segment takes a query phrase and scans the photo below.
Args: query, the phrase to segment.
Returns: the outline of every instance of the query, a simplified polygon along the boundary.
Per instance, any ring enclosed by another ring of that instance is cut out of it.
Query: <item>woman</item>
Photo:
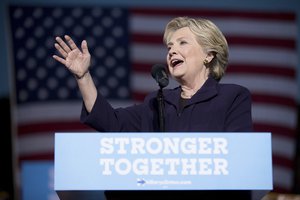
[[[225,132],[252,132],[251,106],[251,96],[249,91],[245,88],[241,86],[232,84],[220,84],[219,81],[225,72],[228,61],[228,47],[226,39],[221,32],[211,21],[204,19],[195,19],[187,17],[178,17],[170,21],[167,25],[164,34],[164,42],[168,49],[166,60],[168,66],[167,71],[181,85],[173,89],[163,89],[164,96],[165,126],[166,131]],[[87,124],[98,131],[159,131],[156,101],[156,92],[149,94],[141,104],[125,108],[114,109],[109,104],[96,89],[89,71],[90,61],[90,56],[86,41],[82,42],[81,47],[82,51],[78,48],[69,36],[65,36],[66,43],[61,38],[57,37],[55,47],[60,53],[62,57],[54,55],[54,59],[63,64],[73,73],[76,79],[83,98],[84,104],[81,117],[82,122]],[[235,196],[241,199],[237,194]]]
[[[224,74],[228,61],[228,46],[225,38],[218,28],[214,24],[208,20],[202,19],[195,19],[184,17],[180,17],[174,19],[167,24],[164,36],[164,41],[168,48],[167,61],[169,73],[181,86],[173,89],[164,90],[165,106],[165,131],[196,131],[200,132],[211,131],[235,131],[248,132],[252,131],[251,106],[251,96],[249,92],[246,88],[237,85],[227,84],[219,84],[218,82]],[[65,36],[66,44],[61,38],[57,37],[55,47],[60,53],[62,57],[52,56],[58,61],[65,65],[75,76],[84,101],[84,106],[81,118],[82,122],[87,124],[99,131],[158,131],[157,116],[155,103],[156,93],[152,93],[147,96],[142,104],[126,108],[113,109],[96,89],[89,71],[90,61],[90,54],[87,46],[87,42],[83,41],[81,45],[82,51],[80,50],[69,36]]]

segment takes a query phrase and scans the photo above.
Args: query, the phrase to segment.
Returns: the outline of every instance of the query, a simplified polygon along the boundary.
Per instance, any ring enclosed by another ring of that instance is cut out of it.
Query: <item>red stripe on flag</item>
[[[274,124],[270,124],[264,123],[254,122],[254,128],[255,132],[270,132],[274,135],[277,135],[281,137],[285,137],[287,138],[294,139],[296,136],[296,131],[297,130],[293,129],[283,126],[277,125],[273,123]]]
[[[279,156],[275,154],[274,155],[273,153],[272,158],[273,165],[276,165],[288,168],[292,170],[293,168],[294,170],[295,165],[294,161],[290,159],[288,159],[285,157]]]
[[[21,155],[20,154],[19,159],[21,162],[19,163],[22,163],[22,161],[33,160],[39,161],[42,160],[48,160],[53,161],[54,159],[54,152],[41,153],[35,152],[35,153],[28,155]]]
[[[19,135],[22,135],[36,133],[42,133],[44,132],[48,134],[49,132],[53,132],[70,131],[75,130],[73,131],[86,130],[91,130],[91,128],[79,122],[75,121],[48,121],[50,122],[32,123],[28,123],[23,125],[19,125],[18,127],[18,131]]]
[[[237,73],[250,74],[254,74],[271,75],[284,77],[292,79],[295,79],[296,77],[296,72],[295,68],[292,68],[283,66],[277,67],[271,66],[265,63],[258,64],[254,65],[256,66],[244,63],[236,63],[234,64],[229,64],[227,69],[226,72],[227,73]]]
[[[138,62],[134,62],[132,68],[133,66],[133,71],[137,72],[141,72],[150,73],[152,65],[154,64],[152,63],[146,63],[142,62],[144,63]]]
[[[295,109],[297,108],[297,105],[295,99],[290,98],[285,96],[273,95],[269,95],[263,94],[256,92],[252,95],[252,101],[255,102],[271,104],[277,104],[275,105],[286,106]]]
[[[135,32],[131,34],[131,41],[134,43],[143,43],[154,44],[158,44],[163,45],[163,33],[161,34],[147,34]]]
[[[296,49],[296,44],[295,40],[291,39],[273,38],[267,38],[259,37],[261,38],[256,37],[238,36],[226,36],[226,38],[229,44],[232,45],[241,44],[251,46],[261,46],[274,47],[279,48],[277,47],[284,48],[294,50]]]
[[[142,102],[143,101],[145,97],[148,93],[144,92],[142,92],[134,91],[132,94],[132,98],[136,101]]]
[[[241,18],[260,19],[271,20],[278,21],[276,20],[289,21],[295,21],[297,16],[293,13],[285,12],[272,12],[246,11],[234,10],[226,11],[228,10],[208,9],[180,9],[176,8],[172,9],[168,8],[169,9],[159,8],[134,8],[130,9],[133,14],[143,15],[164,16],[172,17],[176,16],[184,16],[207,17],[226,17]]]
[[[291,189],[284,188],[283,186],[274,184],[273,192],[274,191],[276,191],[276,193],[291,193]]]

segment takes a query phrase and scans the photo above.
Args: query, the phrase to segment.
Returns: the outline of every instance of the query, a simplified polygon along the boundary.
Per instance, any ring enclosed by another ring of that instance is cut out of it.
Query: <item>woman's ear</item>
[[[212,51],[208,52],[206,58],[204,59],[208,62],[206,63],[210,63],[213,59],[215,56],[215,52],[210,52]]]

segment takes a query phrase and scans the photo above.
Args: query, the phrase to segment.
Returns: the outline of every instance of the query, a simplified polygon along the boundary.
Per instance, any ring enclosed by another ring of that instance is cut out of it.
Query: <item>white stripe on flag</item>
[[[61,121],[66,120],[75,119],[79,119],[81,108],[82,103],[78,101],[79,102],[73,101],[75,102],[65,102],[59,101],[61,102],[52,102],[50,105],[47,101],[46,103],[41,102],[37,103],[37,102],[20,106],[19,105],[16,118],[18,121],[19,125],[31,123],[32,122],[36,122],[36,123],[45,121],[47,122],[58,119]],[[30,113],[34,113],[34,115],[28,114]]]
[[[172,18],[170,17],[157,16],[151,15],[147,15],[133,14],[130,20],[130,28],[132,32],[137,33],[156,34],[162,34],[164,30],[166,25],[169,21]]]
[[[283,48],[269,47],[255,46],[231,45],[229,43],[229,63],[235,63],[258,64],[263,66],[265,62],[265,64],[271,65],[273,66],[294,68],[297,64],[297,53],[293,50]]]
[[[71,121],[69,120],[79,121],[82,105],[82,100],[79,101],[70,103],[70,102],[61,101],[59,102],[48,104],[50,103],[38,103],[30,104],[19,106],[17,114],[18,124],[21,125],[25,124],[29,124],[33,122],[37,123],[47,121],[45,122],[54,121],[58,119],[61,121],[66,120]],[[130,100],[126,101],[116,100],[107,100],[111,103],[112,107],[116,108],[129,106],[137,102]],[[33,115],[27,114],[29,113],[36,113]]]
[[[133,43],[131,47],[131,58],[134,62],[147,63],[157,63],[166,62],[167,50],[166,46],[162,45],[164,44],[159,45],[153,44],[149,44]]]
[[[270,38],[276,38],[289,39],[289,38],[293,39],[297,37],[297,27],[295,23],[290,21],[276,20],[254,19],[253,20],[249,19],[242,18],[236,17],[224,17],[224,19],[216,18],[212,17],[211,19],[220,29],[225,35],[232,36],[240,35],[247,36],[252,36]]]
[[[256,74],[251,74],[241,73],[239,74],[228,74],[223,77],[221,81],[223,83],[232,83],[239,84],[248,88],[251,92],[256,93],[260,92],[258,93],[273,95],[278,96],[289,97],[293,99],[297,96],[298,88],[296,81],[294,79],[290,79],[285,77],[268,75]]]
[[[252,112],[253,120],[260,123],[265,124],[274,124],[279,125],[293,129],[295,129],[297,124],[297,111],[294,109],[288,107],[277,105],[266,104],[260,103],[253,103],[252,108]]]

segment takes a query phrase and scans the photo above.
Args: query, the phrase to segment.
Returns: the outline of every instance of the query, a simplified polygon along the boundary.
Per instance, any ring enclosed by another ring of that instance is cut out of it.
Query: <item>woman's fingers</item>
[[[70,36],[66,35],[64,36],[72,51],[73,50],[78,48],[75,43]]]
[[[53,54],[53,58],[64,65],[66,65],[66,60],[58,56],[54,55]]]
[[[57,43],[54,44],[55,47],[61,55],[65,58],[68,56],[68,53]]]
[[[56,37],[56,40],[60,47],[61,51],[64,51],[67,55],[71,50],[71,49],[60,37]]]
[[[82,51],[80,50],[70,36],[66,35],[64,37],[65,40],[59,37],[54,38],[58,42],[54,44],[54,45],[57,50],[61,56],[57,55],[53,55],[53,58],[64,65],[69,68],[75,61],[78,63],[88,60],[89,62],[90,56],[86,40],[83,40],[81,44]]]
[[[81,44],[81,46],[83,54],[87,55],[88,54],[89,54],[88,48],[86,40],[83,40]]]

